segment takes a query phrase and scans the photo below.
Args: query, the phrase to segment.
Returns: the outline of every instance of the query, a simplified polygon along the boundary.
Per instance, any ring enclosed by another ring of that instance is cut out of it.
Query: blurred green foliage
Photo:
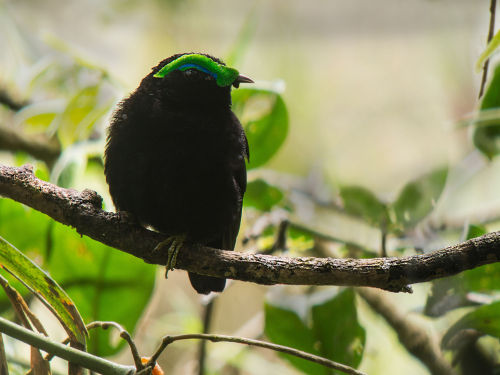
[[[365,340],[365,331],[357,319],[355,299],[355,292],[351,289],[345,289],[331,299],[319,304],[313,305],[307,313],[307,322],[304,322],[296,312],[273,305],[269,303],[265,305],[265,334],[272,341],[278,344],[292,347],[336,361],[356,368],[360,363],[363,355]],[[285,354],[279,354],[297,368],[307,374],[315,375],[340,373],[313,363]]]
[[[280,174],[265,169],[282,148],[289,133],[288,109],[283,95],[264,86],[232,90],[233,109],[245,128],[250,147],[249,180],[244,202],[247,217],[270,218],[257,235],[263,250],[284,254],[304,253],[313,255],[367,258],[376,254],[364,244],[355,242],[340,230],[333,235],[335,224],[317,229],[312,224],[345,215],[358,221],[393,241],[389,251],[413,254],[421,246],[423,232],[438,236],[448,228],[435,228],[430,221],[456,166],[434,166],[431,170],[415,172],[395,196],[381,198],[371,187],[327,182],[322,187],[329,191],[326,203],[304,187],[308,183],[283,183]],[[37,176],[64,187],[73,188],[95,181],[103,184],[102,155],[107,121],[114,106],[124,93],[116,78],[101,67],[79,56],[60,40],[50,39],[50,53],[27,70],[24,95],[30,101],[6,117],[20,133],[45,136],[58,144],[61,152],[53,165],[45,165],[23,152],[12,153],[5,159],[20,164],[27,162],[35,164]],[[37,212],[7,199],[0,199],[0,235],[44,269],[67,292],[87,323],[96,320],[114,320],[133,333],[154,292],[155,267],[89,239]],[[273,342],[303,350],[355,367],[359,366],[365,354],[366,333],[358,318],[355,289],[343,288],[330,299],[307,307],[306,312],[280,307],[271,294],[263,307],[265,319],[264,334]],[[496,263],[477,268],[453,277],[433,282],[423,314],[440,318],[452,310],[467,307],[467,312],[450,327],[445,328],[443,343],[447,343],[463,329],[472,329],[499,338],[499,315],[500,264]],[[500,64],[494,70],[473,126],[472,144],[491,161],[500,153]],[[257,28],[255,13],[250,11],[226,59],[229,65],[239,65]],[[114,343],[109,332],[93,330],[88,341],[90,351],[102,356],[114,355],[124,346],[123,342]],[[280,355],[297,371],[307,374],[330,374],[334,372],[312,363],[286,355]],[[464,241],[489,232],[486,223],[465,224]],[[284,233],[284,247],[274,247],[280,226],[284,219],[300,223],[288,227]],[[29,284],[41,279],[24,266],[16,271]],[[25,259],[3,242],[2,255]],[[6,295],[0,292],[0,306],[4,314],[9,314]],[[30,294],[15,280],[11,283],[26,297]],[[451,228],[453,242],[458,241],[460,229]],[[313,290],[300,290],[305,296],[313,296]],[[177,1],[165,1],[167,5],[183,6]],[[484,298],[471,298],[473,293]],[[58,300],[50,302],[57,307]]]
[[[486,156],[491,159],[500,153],[500,98],[499,94],[500,88],[500,65],[497,65],[493,71],[493,76],[486,90],[481,102],[479,115],[474,124],[474,128],[473,141],[475,146]]]

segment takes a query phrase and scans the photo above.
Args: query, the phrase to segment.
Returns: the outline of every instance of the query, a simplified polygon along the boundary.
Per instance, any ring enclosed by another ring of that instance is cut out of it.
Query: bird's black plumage
[[[231,110],[231,86],[220,87],[210,75],[196,69],[176,70],[161,79],[152,76],[163,67],[183,54],[170,57],[161,62],[142,81],[139,87],[126,99],[122,102],[115,113],[110,125],[105,153],[105,172],[113,202],[118,210],[130,213],[144,225],[149,225],[166,235],[185,235],[189,241],[231,251],[234,247],[240,224],[243,197],[246,187],[246,173],[245,158],[249,156],[248,144],[242,126]],[[206,294],[212,291],[223,291],[226,280],[217,278],[189,273],[191,284],[200,293]],[[213,60],[222,64],[221,60],[208,56]]]

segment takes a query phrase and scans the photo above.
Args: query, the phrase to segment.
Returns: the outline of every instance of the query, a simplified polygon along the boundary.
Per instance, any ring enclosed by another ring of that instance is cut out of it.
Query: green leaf
[[[497,113],[500,108],[500,64],[495,67],[494,74],[482,99],[478,119],[474,122],[475,130],[474,128],[473,141],[475,147],[490,159],[500,153],[500,118],[498,115],[490,116],[490,112],[493,114]]]
[[[464,284],[464,288],[469,291],[481,292],[485,292],[496,291],[500,289],[500,263],[495,263],[486,265],[470,270],[463,272],[462,279]]]
[[[365,220],[369,224],[377,226],[384,226],[389,224],[390,220],[386,205],[382,202],[370,191],[364,187],[356,186],[345,186],[340,189],[340,195],[343,201],[346,212],[353,215],[358,216]]]
[[[442,340],[442,346],[446,347],[452,338],[460,331],[466,329],[474,329],[488,335],[498,338],[500,338],[500,301],[498,301],[490,304],[481,306],[464,316],[448,329]]]
[[[321,356],[325,357],[337,362],[348,365],[355,368],[359,366],[363,355],[366,337],[365,330],[358,322],[355,301],[355,294],[351,288],[349,288],[336,295],[334,298],[319,305],[315,305],[312,309],[313,327],[316,339],[319,343]]]
[[[85,321],[109,320],[118,322],[132,333],[149,300],[153,290],[156,272],[156,267],[148,264],[127,254],[104,245],[87,237],[82,237],[72,229],[55,222],[52,235],[53,241],[51,258],[48,267],[53,275],[65,289],[77,305]],[[123,340],[110,342],[110,330],[91,330],[87,350],[100,356],[109,356],[115,354],[124,345]]]
[[[70,298],[62,288],[46,273],[21,252],[0,236],[0,266],[14,275],[25,284],[28,288],[46,301],[69,335],[84,345],[86,336],[86,329],[82,319],[76,307]]]
[[[55,121],[57,129],[57,134],[63,147],[67,147],[77,141],[84,140],[89,137],[96,122],[106,114],[111,108],[112,100],[104,104],[99,103],[98,95],[100,90],[100,83],[92,86],[88,86],[82,89],[70,100],[65,109],[57,118]]]
[[[479,225],[469,224],[465,240],[468,240],[474,238],[479,237],[488,233],[488,232],[484,226]]]
[[[463,283],[464,289],[468,291],[483,292],[495,291],[500,289],[500,263],[492,263],[463,272],[460,276]],[[466,240],[478,237],[488,233],[487,229],[483,226],[470,224],[467,231]]]
[[[250,161],[248,165],[249,170],[265,164],[273,157],[285,140],[288,130],[288,115],[286,106],[280,94],[270,90],[247,88],[241,88],[232,91],[233,109],[235,113],[241,121],[246,133],[250,150]]]
[[[267,183],[267,182],[262,179],[257,179],[248,183],[246,191],[244,198],[243,205],[247,207],[253,207],[261,211],[269,211],[282,200],[284,195],[280,189]]]
[[[26,207],[16,202],[6,198],[0,198],[0,232],[4,237],[8,238],[11,243],[19,249],[23,249],[25,254],[32,259],[44,259],[46,255],[46,241],[43,240],[47,234],[49,228],[50,218],[39,212]],[[0,293],[0,311],[10,309],[11,305],[5,293]],[[16,279],[12,279],[11,286],[20,292],[23,296],[27,294],[21,283]],[[41,171],[36,168],[36,172]]]
[[[51,101],[36,102],[25,107],[20,111],[16,113],[15,118],[16,123],[22,126],[24,131],[28,133],[37,133],[44,132],[48,130],[58,114],[62,112],[66,103],[64,100],[53,100]]]
[[[305,324],[295,312],[288,310],[269,304],[265,304],[265,326],[264,331],[269,340],[277,344],[287,346],[313,354],[320,355],[319,351],[315,347],[316,339],[312,330],[308,327]],[[324,375],[328,374],[328,369],[320,365],[287,354],[279,353],[280,356],[285,359],[298,369],[307,374],[316,375]]]
[[[402,225],[405,228],[413,227],[415,225],[430,213],[441,194],[444,188],[448,172],[448,168],[441,168],[423,176],[416,180],[406,184],[392,206],[394,211],[397,223]]]
[[[476,72],[479,72],[482,68],[484,64],[485,61],[497,50],[500,45],[500,29],[491,40],[490,40],[485,49],[481,54],[477,61],[476,60],[475,68]]]
[[[494,157],[500,153],[500,120],[499,118],[498,123],[480,126],[476,126],[473,136],[473,140],[474,146],[490,160]]]
[[[299,252],[309,250],[314,247],[314,238],[309,232],[293,227],[289,227],[287,231],[288,238],[287,239],[287,245],[290,251],[295,252]]]
[[[355,295],[352,289],[345,289],[334,297],[320,304],[314,305],[310,311],[312,321],[310,326],[306,325],[295,312],[268,304],[265,305],[265,334],[272,342],[295,348],[345,364],[356,367],[360,364],[363,355],[365,342],[365,331],[358,322],[355,301]],[[334,371],[304,360],[282,355],[295,367],[308,374],[337,374]]]
[[[22,248],[30,257],[45,260],[44,267],[73,300],[85,322],[97,320],[111,320],[119,322],[130,332],[134,332],[135,327],[149,300],[154,286],[156,267],[145,263],[129,255],[85,237],[81,237],[75,230],[54,221],[39,212],[7,199],[0,199],[0,233],[5,234],[18,248]],[[123,345],[122,341],[110,343],[110,331],[91,330],[87,349],[102,356],[115,354]],[[0,293],[0,306],[4,305],[4,294]],[[15,283],[10,284],[15,288]]]

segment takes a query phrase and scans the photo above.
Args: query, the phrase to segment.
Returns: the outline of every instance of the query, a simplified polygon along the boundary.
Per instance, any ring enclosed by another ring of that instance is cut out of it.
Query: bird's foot
[[[180,250],[184,244],[186,239],[186,235],[175,235],[169,237],[160,243],[155,247],[154,252],[163,251],[167,250],[167,258],[166,267],[165,278],[168,278],[168,272],[175,269],[176,262],[177,260],[177,256]]]

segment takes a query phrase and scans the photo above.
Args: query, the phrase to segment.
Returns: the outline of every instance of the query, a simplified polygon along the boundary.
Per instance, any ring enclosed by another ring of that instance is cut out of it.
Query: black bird
[[[231,86],[238,87],[241,82],[254,82],[225,65],[221,60],[206,54],[177,54],[162,61],[144,78],[138,88],[118,106],[110,125],[105,153],[105,173],[111,196],[117,209],[129,213],[140,222],[174,238],[221,249],[233,250],[240,225],[243,197],[246,187],[246,172],[245,159],[249,157],[248,143],[243,128],[231,109]],[[189,273],[191,283],[198,293],[221,292],[225,286],[225,279]]]

